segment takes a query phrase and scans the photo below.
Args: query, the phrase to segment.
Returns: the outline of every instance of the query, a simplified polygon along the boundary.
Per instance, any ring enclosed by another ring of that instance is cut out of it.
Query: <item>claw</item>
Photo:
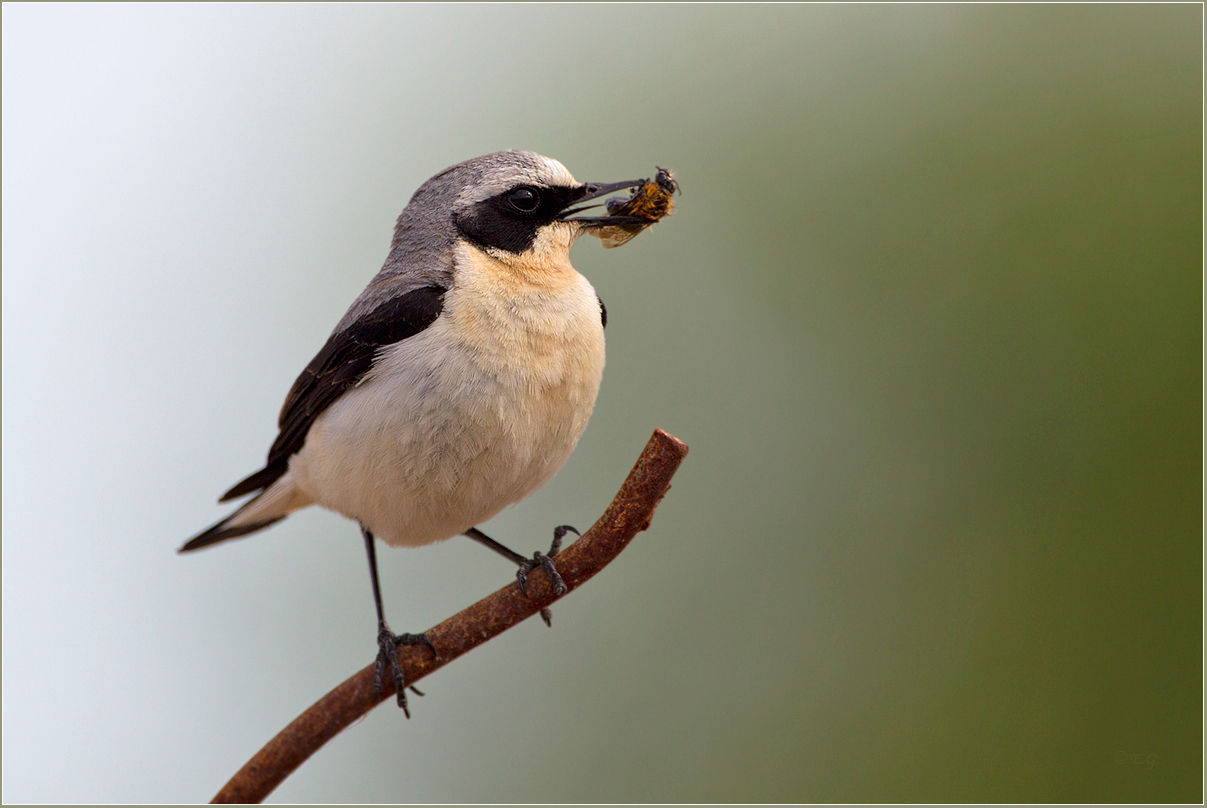
[[[538,552],[534,554],[534,559],[538,560],[542,567],[550,577],[556,595],[561,596],[568,592],[568,588],[561,576],[556,569],[550,556],[546,556]]]
[[[529,566],[529,562],[522,563],[519,567],[516,574],[518,585],[525,598],[529,598],[525,585],[528,572],[535,568],[535,565]]]
[[[379,652],[375,663],[373,685],[375,699],[380,697],[386,668],[389,664],[396,691],[397,703],[409,720],[410,715],[405,692],[408,686],[405,681],[404,671],[398,660],[398,647],[402,645],[426,645],[432,652],[434,656],[438,656],[434,646],[425,634],[405,634],[395,635],[382,623],[379,627],[378,638]],[[411,685],[410,689],[422,697],[422,693]]]
[[[567,593],[568,588],[555,566],[552,559],[560,550],[563,539],[567,532],[572,532],[578,536],[582,536],[573,526],[564,525],[554,528],[554,536],[548,556],[538,551],[534,553],[532,560],[526,560],[520,564],[517,573],[518,584],[525,597],[529,597],[525,586],[528,574],[538,566],[545,570],[551,580],[556,595],[561,596]],[[542,609],[542,616],[547,624],[551,626],[551,617],[546,609]]]
[[[525,597],[529,597],[525,586],[528,574],[539,566],[549,575],[556,595],[560,596],[566,594],[568,588],[554,565],[551,557],[536,551],[531,561],[525,561],[519,568],[517,572],[517,581],[521,590]]]
[[[556,555],[560,550],[562,540],[567,532],[572,532],[577,536],[582,537],[577,529],[569,525],[563,525],[554,528],[554,538],[548,555],[551,557]]]

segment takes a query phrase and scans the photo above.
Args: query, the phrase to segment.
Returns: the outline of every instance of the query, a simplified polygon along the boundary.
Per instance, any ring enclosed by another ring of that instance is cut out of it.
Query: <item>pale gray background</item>
[[[528,622],[427,680],[411,721],[383,706],[324,749],[273,795],[276,801],[1200,800],[1201,6],[45,6],[3,5],[3,796],[6,801],[205,801],[269,736],[374,655],[372,603],[356,527],[320,511],[301,514],[257,537],[185,558],[174,547],[222,515],[215,496],[262,461],[284,392],[385,256],[393,220],[418,184],[448,164],[503,147],[527,148],[561,159],[580,179],[610,181],[675,168],[684,187],[676,216],[614,252],[585,240],[573,256],[610,308],[608,369],[595,417],[576,454],[553,484],[484,528],[526,553],[545,545],[554,524],[590,525],[656,426],[693,447],[650,531],[599,578],[555,610],[555,629]],[[383,552],[383,588],[394,628],[420,631],[509,580],[508,565],[463,539],[427,549]]]

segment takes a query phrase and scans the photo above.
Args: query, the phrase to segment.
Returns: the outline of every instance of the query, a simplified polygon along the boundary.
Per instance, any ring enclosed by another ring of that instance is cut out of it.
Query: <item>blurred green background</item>
[[[545,546],[554,524],[588,526],[606,505],[653,428],[666,428],[692,448],[653,524],[600,578],[556,607],[553,631],[531,620],[426,681],[411,721],[383,706],[324,748],[272,796],[280,802],[1200,801],[1202,797],[1202,7],[1198,5],[718,6],[53,6],[3,5],[3,796],[6,802],[184,802],[208,799],[281,726],[374,655],[372,604],[356,527],[325,512],[303,512],[258,537],[185,558],[174,547],[224,514],[212,499],[263,461],[284,392],[385,257],[393,220],[417,185],[448,164],[501,148],[527,148],[562,160],[581,181],[613,181],[672,167],[683,184],[676,215],[617,251],[584,239],[573,258],[609,306],[608,367],[593,421],[575,455],[551,485],[483,529],[525,553]],[[381,556],[385,606],[397,631],[424,629],[511,579],[509,566],[465,539]]]

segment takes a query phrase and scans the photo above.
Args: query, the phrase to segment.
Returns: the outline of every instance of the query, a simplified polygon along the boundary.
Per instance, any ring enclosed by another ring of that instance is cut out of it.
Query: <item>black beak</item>
[[[642,185],[648,180],[642,179],[610,183],[588,183],[582,186],[582,195],[574,199],[571,204],[579,206],[565,209],[558,217],[558,221],[573,221],[589,227],[596,226],[634,224],[649,224],[646,220],[635,217],[621,216],[589,217],[567,218],[577,213],[599,206],[599,204],[591,205],[579,205],[579,204],[617,191]]]

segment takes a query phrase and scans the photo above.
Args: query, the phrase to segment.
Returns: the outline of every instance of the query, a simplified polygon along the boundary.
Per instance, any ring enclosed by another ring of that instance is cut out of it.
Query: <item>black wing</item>
[[[429,286],[413,290],[381,305],[342,331],[333,335],[296,380],[283,405],[279,420],[280,433],[270,449],[265,467],[237,484],[222,496],[223,502],[266,488],[286,472],[290,456],[300,450],[315,419],[345,391],[359,382],[369,370],[380,349],[420,333],[435,321],[442,311],[445,288],[438,286]]]

